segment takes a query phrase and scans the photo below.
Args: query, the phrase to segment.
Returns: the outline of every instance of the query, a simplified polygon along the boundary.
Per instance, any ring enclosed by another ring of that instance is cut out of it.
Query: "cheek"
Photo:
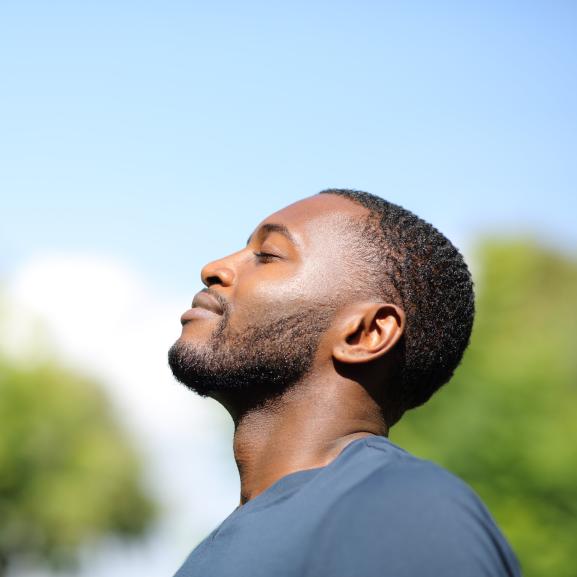
[[[342,283],[343,267],[320,257],[301,264],[297,267],[273,270],[272,266],[269,271],[263,271],[244,278],[237,284],[234,296],[234,310],[231,316],[231,323],[241,319],[253,324],[261,316],[281,311],[291,312],[303,306],[307,306],[313,303],[321,303],[330,302],[339,297],[339,287]]]
[[[293,309],[296,303],[304,301],[303,284],[295,279],[291,281],[259,282],[238,286],[235,296],[235,305],[231,315],[231,323],[252,324],[256,323],[261,319],[277,312]]]

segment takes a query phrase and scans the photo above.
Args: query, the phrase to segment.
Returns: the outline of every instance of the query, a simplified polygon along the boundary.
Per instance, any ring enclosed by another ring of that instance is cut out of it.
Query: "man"
[[[234,420],[234,452],[240,475],[240,504],[190,555],[176,577],[449,577],[520,575],[514,555],[479,498],[462,481],[432,463],[417,459],[387,440],[388,431],[407,410],[422,404],[451,377],[468,343],[474,315],[474,299],[470,274],[458,250],[436,229],[403,208],[367,193],[334,188],[296,203],[266,218],[253,232],[244,249],[205,266],[200,274],[206,287],[194,297],[191,309],[182,315],[182,335],[169,351],[169,363],[176,378],[198,394],[218,400]]]

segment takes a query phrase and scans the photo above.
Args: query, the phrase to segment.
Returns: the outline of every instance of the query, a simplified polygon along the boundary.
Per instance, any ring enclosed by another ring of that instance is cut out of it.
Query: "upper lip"
[[[222,315],[224,311],[222,306],[217,297],[210,293],[207,288],[202,290],[193,297],[192,306],[193,308],[198,307],[202,308],[215,313],[215,314]]]

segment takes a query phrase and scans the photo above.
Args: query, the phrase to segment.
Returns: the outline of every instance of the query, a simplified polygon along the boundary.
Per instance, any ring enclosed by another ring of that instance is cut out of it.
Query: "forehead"
[[[261,222],[259,227],[265,224],[280,224],[286,226],[295,237],[306,244],[311,241],[325,239],[328,243],[332,237],[342,231],[346,224],[367,215],[368,209],[343,197],[331,194],[319,194],[296,202],[272,214]]]

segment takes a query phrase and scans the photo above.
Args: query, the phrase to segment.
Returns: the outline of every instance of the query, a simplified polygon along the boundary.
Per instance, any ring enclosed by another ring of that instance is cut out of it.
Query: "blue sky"
[[[5,276],[24,259],[41,250],[104,252],[130,263],[169,292],[197,286],[197,268],[207,260],[237,249],[261,218],[288,203],[330,186],[363,188],[406,206],[432,222],[463,246],[482,230],[535,230],[562,246],[576,246],[575,207],[577,116],[577,4],[573,2],[235,2],[29,2],[4,2],[0,8],[0,188],[2,197],[1,274]]]

